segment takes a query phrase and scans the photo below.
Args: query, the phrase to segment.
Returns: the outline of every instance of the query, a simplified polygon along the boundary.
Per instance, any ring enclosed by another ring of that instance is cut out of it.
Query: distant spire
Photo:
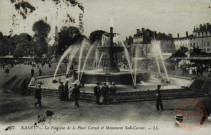
[[[113,31],[113,27],[110,27],[110,44],[112,47],[113,43],[113,38],[114,36]]]

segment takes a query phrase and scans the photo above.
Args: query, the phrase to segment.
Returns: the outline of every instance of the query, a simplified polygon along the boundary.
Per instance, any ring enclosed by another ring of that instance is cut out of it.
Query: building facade
[[[186,31],[186,37],[179,37],[179,33],[177,38],[174,38],[174,43],[177,50],[181,47],[183,46],[188,48],[188,49],[191,53],[193,50],[193,48],[198,48],[202,50],[203,52],[207,53],[211,53],[211,25],[209,23],[202,25],[202,24],[198,27],[194,27],[193,34],[189,35],[188,34]]]
[[[156,40],[159,41],[159,44],[161,48],[162,53],[169,53],[171,54],[175,52],[176,50],[173,40],[173,39],[171,34],[167,35],[163,33],[158,33],[155,31],[150,31],[152,30],[142,28],[142,30],[137,29],[136,34],[135,33],[133,39],[133,43],[135,46],[139,46],[141,51],[140,54],[142,56],[148,57],[152,57],[153,54],[152,49],[152,40]]]
[[[139,29],[137,29],[136,33],[132,38],[133,43],[132,44],[136,46],[139,46],[141,50],[141,56],[145,57],[149,56],[153,53],[152,50],[152,46],[151,41],[154,40],[158,40],[163,54],[172,54],[174,53],[182,47],[186,47],[188,49],[187,56],[189,53],[189,56],[192,52],[194,48],[198,48],[202,50],[200,51],[207,53],[211,53],[211,25],[208,23],[207,23],[203,25],[202,24],[198,27],[194,27],[193,31],[194,32],[189,35],[187,31],[186,32],[186,36],[184,37],[180,37],[178,33],[176,38],[173,38],[171,34],[165,35],[167,34],[162,33],[158,33],[155,31],[150,31],[152,30],[142,28],[141,30]],[[132,53],[134,53],[134,48],[132,48]]]

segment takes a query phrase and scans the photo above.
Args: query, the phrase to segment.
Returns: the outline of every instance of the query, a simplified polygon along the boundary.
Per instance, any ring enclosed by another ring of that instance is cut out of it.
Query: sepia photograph
[[[211,14],[211,0],[206,0],[0,0],[0,135],[7,135],[211,135]]]

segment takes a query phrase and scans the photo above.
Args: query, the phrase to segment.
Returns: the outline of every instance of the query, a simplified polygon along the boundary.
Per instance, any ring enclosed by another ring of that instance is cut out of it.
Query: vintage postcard
[[[211,0],[206,0],[0,0],[0,135],[7,135],[70,135],[171,135],[211,135],[211,15]]]

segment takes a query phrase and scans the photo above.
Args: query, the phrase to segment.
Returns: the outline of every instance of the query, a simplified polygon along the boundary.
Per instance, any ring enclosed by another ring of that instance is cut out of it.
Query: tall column
[[[113,27],[110,27],[110,46],[113,46],[113,38],[114,36],[113,31]]]
[[[53,38],[55,38],[54,42],[54,46],[55,50],[54,51],[54,55],[57,56],[58,54],[57,50],[58,46],[58,27],[56,25],[55,30],[55,37]]]

